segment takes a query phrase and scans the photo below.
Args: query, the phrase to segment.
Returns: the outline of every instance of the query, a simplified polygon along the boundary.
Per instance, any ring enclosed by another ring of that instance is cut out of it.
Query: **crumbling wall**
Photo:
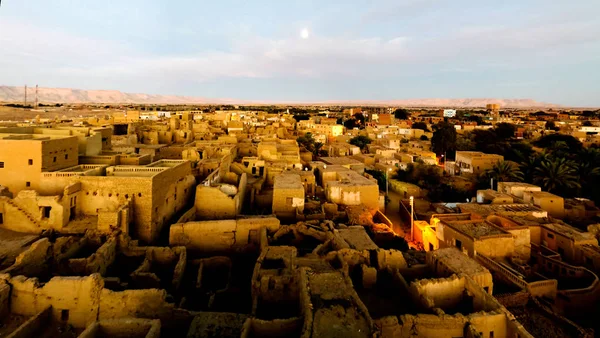
[[[37,278],[28,278],[21,276],[11,278],[8,282],[12,285],[11,302],[11,312],[18,315],[33,316],[52,305],[52,316],[55,320],[65,322],[78,328],[83,328],[96,319],[98,312],[100,293],[103,287],[103,281],[98,273],[87,277],[55,277],[42,286],[38,282]]]
[[[409,289],[411,296],[415,302],[425,309],[431,309],[435,308],[450,309],[455,307],[461,302],[465,288],[465,282],[464,277],[460,278],[455,275],[448,278],[432,279],[424,279],[411,282]]]
[[[119,292],[103,289],[100,294],[99,311],[98,320],[133,317],[134,318],[150,318],[169,319],[174,309],[174,305],[166,301],[167,293],[165,290],[154,289],[134,290],[127,290]]]
[[[268,321],[255,318],[248,318],[244,324],[241,334],[241,338],[262,337],[297,337],[301,333],[303,322],[302,318],[293,317],[295,318],[283,319],[276,319]]]
[[[114,237],[109,239],[93,254],[87,258],[69,259],[69,268],[76,274],[81,275],[89,275],[95,273],[100,273],[101,275],[105,275],[107,268],[115,261],[117,250],[117,239]]]
[[[10,338],[27,338],[32,337],[39,333],[43,328],[47,327],[48,323],[50,320],[51,311],[51,307],[47,307],[47,308],[41,311],[32,317],[30,318],[9,335]]]
[[[174,224],[170,227],[169,244],[172,246],[184,246],[190,250],[205,252],[213,252],[230,251],[233,247],[235,243],[235,234],[237,223],[235,220],[216,220],[212,221],[192,222],[180,224]]]
[[[48,260],[52,258],[52,245],[46,237],[35,242],[26,250],[16,257],[15,262],[12,266],[3,271],[5,273],[9,273],[12,275],[23,275],[31,277],[36,276],[45,275],[48,270]]]
[[[68,206],[63,205],[63,201],[61,200],[61,196],[39,196],[37,192],[32,190],[22,190],[15,198],[12,202],[16,205],[23,211],[33,217],[38,224],[47,229],[61,229],[68,221],[68,217],[66,217]],[[45,217],[42,208],[50,208],[49,217]]]
[[[89,239],[86,237],[81,238],[73,236],[67,236],[65,237],[58,237],[53,244],[52,248],[53,252],[53,257],[55,265],[64,260],[74,256],[77,252],[87,245]]]
[[[420,314],[416,315],[403,315],[399,316],[400,333],[399,337],[464,337],[465,326],[467,322],[467,318],[461,315],[457,316],[441,316],[429,314]]]
[[[401,251],[392,249],[388,250],[382,249],[377,249],[377,267],[380,269],[390,268],[393,269],[403,269],[409,267]]]
[[[478,312],[480,313],[475,313],[468,316],[469,321],[474,328],[476,332],[478,332],[484,337],[508,337],[508,319],[504,313],[498,313]]]
[[[274,308],[288,310],[297,306],[295,313],[299,310],[299,291],[297,271],[295,261],[297,254],[297,248],[288,246],[280,246],[276,247],[267,247],[261,254],[257,260],[253,273],[251,286],[253,303],[252,310],[253,314],[260,312],[262,308],[268,308],[272,310]]]
[[[183,246],[190,250],[201,252],[209,252],[218,253],[236,251],[243,251],[253,247],[259,248],[260,242],[260,229],[265,228],[271,231],[276,231],[280,226],[278,218],[272,217],[249,217],[236,220],[218,220],[173,224],[170,229],[169,242],[171,246]]]
[[[161,321],[156,319],[152,320],[148,319],[126,318],[124,319],[114,319],[98,321],[93,323],[87,327],[85,331],[80,334],[79,338],[109,337],[118,338],[127,338],[131,337],[148,338],[160,338]]]
[[[6,229],[18,232],[25,233],[40,233],[44,230],[36,220],[34,216],[25,211],[16,204],[11,200],[7,198],[4,198],[3,209],[3,222],[2,227]]]

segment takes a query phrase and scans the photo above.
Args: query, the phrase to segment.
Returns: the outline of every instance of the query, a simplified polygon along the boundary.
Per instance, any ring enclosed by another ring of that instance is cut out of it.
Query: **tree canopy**
[[[546,130],[556,130],[556,125],[554,121],[549,120],[549,121],[546,122],[545,127]]]
[[[498,138],[504,139],[504,140],[513,138],[516,130],[516,126],[512,124],[508,123],[499,123],[495,126],[494,130]]]
[[[456,150],[457,133],[454,125],[447,122],[440,122],[434,127],[434,131],[435,130],[431,139],[432,150],[439,156],[443,154],[448,152],[452,153]],[[454,156],[453,154],[449,155]]]
[[[410,115],[409,111],[405,109],[399,108],[394,111],[394,117],[397,119],[401,120],[405,120],[409,119]]]
[[[350,139],[349,143],[358,147],[362,150],[364,153],[367,147],[372,141],[369,137],[362,135],[360,135]]]
[[[541,137],[533,143],[535,146],[543,148],[551,147],[554,143],[559,142],[565,142],[571,152],[577,152],[582,150],[583,146],[581,142],[576,138],[572,136],[563,134],[555,133],[551,133],[553,134],[548,134]]]
[[[412,124],[412,129],[418,129],[426,131],[429,131],[427,124],[423,122],[416,122]]]

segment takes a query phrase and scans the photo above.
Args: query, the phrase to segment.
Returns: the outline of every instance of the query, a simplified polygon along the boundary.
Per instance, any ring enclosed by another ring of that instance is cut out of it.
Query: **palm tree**
[[[594,186],[594,182],[600,177],[600,168],[596,167],[592,164],[588,162],[579,162],[576,168],[579,178],[580,188],[585,187],[589,188]],[[580,193],[580,194],[584,193],[581,190],[584,190],[580,189]]]
[[[313,146],[313,154],[315,157],[322,156],[322,153],[325,151],[321,148],[323,148],[324,144],[320,142],[315,142]]]
[[[523,173],[519,170],[518,166],[510,162],[506,161],[497,161],[492,168],[487,170],[485,174],[489,178],[493,178],[497,182],[502,182],[523,181]]]
[[[577,172],[573,163],[563,158],[559,158],[552,160],[543,160],[534,172],[534,182],[545,190],[551,192],[557,192],[564,193],[570,190],[580,188],[581,186],[578,181]]]

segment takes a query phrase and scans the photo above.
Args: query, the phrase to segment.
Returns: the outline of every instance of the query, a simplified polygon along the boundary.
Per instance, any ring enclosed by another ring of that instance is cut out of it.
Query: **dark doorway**
[[[76,207],[74,206],[70,208],[70,213],[69,220],[74,220],[76,216]]]
[[[42,217],[44,218],[48,218],[50,217],[51,207],[45,206],[43,207],[41,208],[43,208],[43,212]]]

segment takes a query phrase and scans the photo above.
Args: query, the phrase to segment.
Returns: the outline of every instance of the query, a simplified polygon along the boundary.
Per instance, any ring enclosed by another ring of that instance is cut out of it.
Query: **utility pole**
[[[24,90],[24,106],[28,105],[27,104],[27,85],[25,85]]]
[[[411,211],[410,215],[411,219],[411,242],[415,241],[414,240],[414,197],[412,196],[410,196],[410,203]]]
[[[39,108],[38,107],[38,86],[36,83],[35,96],[35,109]]]

